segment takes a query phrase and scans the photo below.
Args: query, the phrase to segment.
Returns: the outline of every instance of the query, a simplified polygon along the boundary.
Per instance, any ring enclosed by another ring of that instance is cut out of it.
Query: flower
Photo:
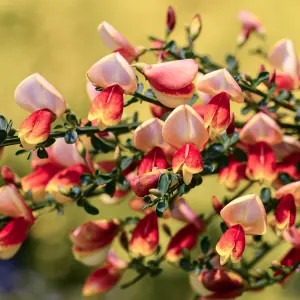
[[[113,53],[104,57],[94,64],[87,72],[87,77],[93,84],[96,87],[106,88],[115,85],[119,85],[123,90],[125,94],[131,94],[136,90],[137,86],[137,82],[136,77],[131,67],[125,59],[118,53]]]
[[[241,103],[244,101],[244,97],[243,93],[241,89],[237,83],[228,71],[224,68],[219,70],[214,71],[202,76],[199,76],[196,85],[197,89],[201,92],[211,95],[215,95],[221,92],[225,92],[230,95],[232,101],[239,103]]]
[[[136,64],[137,69],[145,76],[149,83],[155,95],[160,102],[167,107],[174,108],[180,105],[185,104],[191,99],[194,93],[194,84],[192,83],[196,76],[198,71],[198,66],[195,60],[191,59],[184,59],[182,60],[174,61],[157,64],[153,65],[141,64]]]
[[[282,160],[288,156],[292,154],[300,154],[300,143],[298,140],[291,136],[284,135],[281,143],[272,146],[272,147],[278,160]]]
[[[55,198],[56,202],[63,204],[66,202],[72,201],[70,200],[73,199],[67,196],[62,193],[62,189],[67,191],[76,185],[80,185],[80,176],[85,173],[89,174],[90,172],[90,168],[89,170],[87,166],[80,164],[75,164],[55,174],[48,183],[46,187],[46,192],[47,192]]]
[[[221,184],[225,184],[225,187],[229,190],[233,190],[238,186],[241,181],[241,180],[246,178],[245,174],[246,166],[240,162],[236,160],[235,160],[234,156],[229,156],[229,161],[228,166],[221,169],[220,169],[219,173],[218,182]]]
[[[138,47],[135,47],[131,45],[127,39],[110,24],[104,21],[100,23],[97,29],[98,32],[103,41],[108,48],[114,52],[118,52],[120,54],[130,63],[138,56],[140,51],[139,51]]]
[[[86,265],[90,266],[94,266],[102,264],[105,260],[110,248],[111,244],[118,233],[119,229],[119,224],[118,220],[114,219],[110,221],[105,220],[89,221],[84,223],[72,231],[70,238],[73,244],[72,251],[75,259]]]
[[[242,25],[242,29],[240,34],[239,34],[237,42],[239,46],[243,45],[248,39],[251,33],[253,32],[257,33],[262,36],[266,33],[263,26],[260,20],[253,14],[247,11],[243,10],[238,13],[238,18],[240,22],[241,20]]]
[[[119,258],[111,251],[108,255],[106,264],[92,272],[85,282],[82,291],[83,296],[94,296],[105,292],[113,288],[120,280],[122,276],[128,265],[127,263]]]
[[[213,97],[206,106],[206,109],[204,115],[204,124],[205,128],[209,128],[209,134],[211,139],[215,138],[219,134],[226,130],[230,123],[230,96],[225,92],[221,92]]]
[[[288,194],[291,194],[294,198],[295,202],[297,206],[300,206],[300,181],[296,181],[285,185],[280,188],[276,191],[275,196],[278,200],[279,199]]]
[[[246,235],[261,235],[265,234],[267,226],[266,221],[266,213],[263,204],[261,200],[258,195],[253,194],[243,196],[235,199],[228,204],[221,210],[220,214],[222,218],[229,227],[238,224],[242,226],[244,231]]]
[[[3,165],[1,169],[1,176],[5,183],[8,184],[19,185],[20,183],[20,179],[17,174],[12,171],[8,166],[4,165]]]
[[[21,141],[23,148],[27,150],[31,150],[35,148],[37,144],[42,143],[47,140],[50,134],[51,128],[51,123],[55,120],[55,116],[52,112],[47,109],[42,109],[34,112],[28,117],[23,121],[19,129],[18,135]]]
[[[66,103],[62,95],[43,77],[39,73],[34,73],[22,81],[17,87],[15,91],[14,97],[18,105],[24,109],[30,112],[37,112],[35,111],[46,109],[50,111],[58,117],[61,117],[64,113],[66,109]]]
[[[281,72],[285,76],[289,76],[293,81],[293,87],[298,89],[299,85],[299,62],[293,42],[291,40],[283,39],[275,44],[268,55],[268,59],[271,65],[276,69],[277,73]]]
[[[176,233],[171,239],[167,247],[166,254],[166,259],[170,262],[176,262],[181,258],[183,257],[182,250],[184,248],[190,251],[196,247],[199,234],[201,233],[198,228],[193,225],[195,224],[187,224]]]
[[[282,197],[276,207],[275,216],[277,228],[281,230],[288,228],[288,229],[292,227],[294,225],[296,216],[296,207],[295,203],[294,198],[291,194],[287,194]]]
[[[240,132],[239,137],[241,141],[247,144],[255,144],[259,142],[265,142],[270,145],[276,145],[281,143],[283,139],[283,134],[281,129],[274,120],[265,113],[259,112],[252,117],[245,125]]]
[[[148,256],[154,253],[158,246],[159,240],[158,222],[157,217],[155,212],[151,212],[140,220],[136,226],[132,234],[132,237],[130,241],[129,246],[130,251],[136,255],[143,256]]]
[[[104,89],[93,101],[87,118],[91,121],[97,120],[99,129],[102,130],[106,129],[109,126],[117,125],[121,121],[123,113],[124,102],[123,97],[123,89],[118,85],[113,85]]]
[[[246,167],[246,174],[249,179],[254,180],[265,181],[263,180],[272,181],[275,179],[277,175],[276,162],[276,158],[274,153],[269,145],[265,142],[259,142],[256,144],[250,145],[249,150],[249,154]]]

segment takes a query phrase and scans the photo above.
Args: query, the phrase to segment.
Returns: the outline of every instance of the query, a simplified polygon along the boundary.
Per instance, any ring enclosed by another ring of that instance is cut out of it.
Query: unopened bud
[[[231,136],[235,131],[235,120],[234,113],[231,113],[230,117],[230,121],[229,125],[226,130],[227,135]]]
[[[167,12],[167,33],[170,34],[173,30],[175,26],[176,22],[176,18],[174,10],[171,6],[169,6]]]
[[[259,68],[259,72],[264,72],[265,71],[265,67],[262,63]]]
[[[275,82],[276,80],[276,70],[274,70],[270,77],[269,81],[272,86]]]
[[[190,28],[190,35],[193,42],[200,34],[202,29],[202,23],[201,18],[199,14],[195,15],[192,21]]]
[[[213,196],[212,199],[212,204],[214,209],[217,214],[219,214],[222,209],[223,209],[224,205],[218,200],[216,196]]]

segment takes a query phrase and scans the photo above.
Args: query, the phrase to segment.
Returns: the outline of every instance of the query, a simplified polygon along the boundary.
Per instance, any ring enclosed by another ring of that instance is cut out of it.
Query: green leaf
[[[228,229],[228,227],[225,222],[221,222],[220,225],[220,227],[223,233],[225,233]]]
[[[159,203],[158,201],[156,208],[156,212],[157,216],[162,217],[164,212],[168,209],[169,205],[168,206],[168,201],[160,201]]]
[[[94,135],[91,137],[91,141],[93,148],[99,152],[103,153],[107,153],[114,150],[115,149],[115,145],[111,143],[107,142],[100,138]]]
[[[48,154],[45,148],[39,148],[37,151],[37,155],[40,159],[44,159],[48,158]]]
[[[7,129],[8,122],[7,120],[4,116],[0,115],[0,130],[2,130],[6,131]]]
[[[99,213],[99,212],[98,208],[97,208],[89,203],[88,201],[84,201],[84,205],[83,206],[85,211],[89,214],[94,215],[98,215]]]
[[[68,123],[74,126],[79,125],[77,119],[76,115],[73,113],[69,113],[68,115],[67,113],[66,119]]]
[[[114,194],[116,189],[116,185],[115,181],[111,181],[107,183],[104,189],[105,189],[105,191],[109,196],[113,197]]]
[[[93,183],[93,179],[92,175],[88,174],[82,174],[80,177],[80,183],[82,186],[86,186]]]
[[[139,83],[137,86],[137,88],[136,92],[138,93],[142,93],[142,92],[144,88],[144,84],[143,83]]]
[[[96,184],[99,185],[103,185],[111,182],[112,180],[111,175],[107,174],[99,174],[98,176],[97,174],[96,180]]]
[[[167,174],[163,173],[160,177],[158,183],[158,190],[162,193],[160,194],[165,194],[168,190],[172,182],[171,177]]]
[[[124,157],[126,158],[122,158],[120,165],[120,169],[123,171],[128,168],[133,161],[133,158],[129,157]]]
[[[250,105],[246,105],[246,106],[242,108],[241,113],[242,115],[246,115],[251,112],[252,108]]]
[[[266,188],[262,188],[260,194],[261,200],[265,203],[267,203],[271,198],[271,192],[270,188],[264,187]]]
[[[206,152],[206,156],[210,159],[215,159],[223,155],[225,151],[225,150],[224,146],[220,143],[215,143],[208,148]]]
[[[228,66],[228,69],[231,70],[237,70],[239,66],[237,61],[235,57],[232,55],[227,55],[226,58],[226,62]]]
[[[76,142],[78,135],[76,131],[74,130],[70,131],[69,131],[65,134],[64,138],[66,143],[69,144],[74,144]]]
[[[0,143],[2,143],[6,140],[7,136],[7,131],[2,129],[0,131]]]
[[[277,99],[278,101],[282,101],[288,98],[289,96],[289,92],[285,90],[280,90],[279,95],[278,93]]]
[[[200,174],[202,175],[211,174],[214,170],[214,168],[212,164],[208,162],[205,162],[203,165],[203,169]]]
[[[263,71],[264,72],[260,72],[260,73],[256,79],[252,81],[254,82],[253,83],[254,87],[258,86],[261,83],[265,81],[269,80],[269,72]]]
[[[27,151],[23,149],[19,149],[21,150],[16,151],[15,155],[17,156],[23,154],[27,152]]]
[[[279,178],[281,182],[285,185],[290,183],[293,182],[293,181],[289,174],[284,172],[283,172],[279,174]]]
[[[44,148],[50,147],[51,145],[55,143],[56,139],[52,137],[48,137],[48,139],[44,142],[42,144]]]
[[[248,158],[246,153],[241,149],[239,148],[235,148],[233,152],[234,157],[237,161],[242,162],[248,161],[247,160]]]
[[[143,197],[144,202],[148,203],[149,202],[152,200],[150,196],[148,195]]]
[[[77,198],[79,197],[81,193],[81,189],[80,186],[76,185],[74,186],[70,189],[69,194],[72,198]]]
[[[210,249],[210,242],[208,236],[205,236],[201,241],[200,243],[201,249],[204,254],[207,254]]]

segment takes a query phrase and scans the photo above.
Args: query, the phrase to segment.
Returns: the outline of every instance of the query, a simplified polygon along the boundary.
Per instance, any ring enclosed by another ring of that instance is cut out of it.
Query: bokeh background
[[[86,70],[108,52],[97,33],[96,28],[101,21],[106,20],[118,29],[135,45],[148,45],[147,34],[163,37],[167,5],[172,5],[177,13],[177,25],[173,38],[184,44],[184,24],[190,22],[195,13],[200,13],[204,24],[203,31],[196,44],[196,50],[201,53],[208,53],[221,63],[226,53],[235,53],[235,42],[240,26],[236,18],[237,12],[241,9],[247,9],[258,15],[264,23],[268,35],[267,46],[269,47],[278,40],[285,37],[293,40],[300,55],[299,17],[300,1],[296,0],[281,1],[277,0],[205,0],[132,0],[128,1],[120,0],[0,0],[0,113],[14,121],[14,126],[18,127],[27,114],[14,103],[13,95],[15,88],[21,80],[34,72],[39,72],[60,91],[76,113],[81,116],[86,116],[89,108],[89,100],[85,92]],[[30,237],[18,255],[11,261],[0,262],[0,300],[36,299],[55,300],[81,299],[80,290],[84,280],[91,270],[73,260],[68,235],[72,228],[91,218],[80,209],[71,205],[65,210],[65,216],[58,216],[54,213],[42,216],[33,228]],[[163,275],[155,279],[145,279],[133,287],[124,291],[117,288],[105,295],[93,298],[110,300],[119,299],[127,300],[169,299],[191,300],[193,296],[188,283],[187,274],[168,265]],[[223,187],[216,185],[216,178],[205,179],[205,183],[190,195],[188,199],[191,205],[200,212],[210,212],[210,199],[213,194],[218,196],[229,195]],[[275,299],[299,299],[299,286],[297,287],[300,278],[297,274],[283,289],[279,285],[263,292],[244,295],[240,299],[270,298]],[[259,58],[247,55],[250,49],[263,43],[254,36],[245,49],[237,53],[242,69],[252,73],[256,72],[261,62]],[[14,155],[16,148],[6,148],[2,164],[9,164],[21,177],[29,171],[29,162]],[[125,201],[120,205],[109,207],[102,205],[95,198],[95,204],[100,207],[100,219],[131,214]],[[285,245],[273,252],[261,266],[273,259],[279,259],[289,246]],[[139,110],[141,117],[145,119],[149,116],[148,105],[138,105],[133,108]],[[175,222],[172,227],[174,231],[182,225]],[[218,224],[210,231],[213,235],[218,229]],[[154,57],[147,56],[148,62],[154,62]],[[129,272],[124,281],[135,275]],[[258,191],[258,187],[254,187],[251,191]],[[162,234],[164,242],[166,237]]]

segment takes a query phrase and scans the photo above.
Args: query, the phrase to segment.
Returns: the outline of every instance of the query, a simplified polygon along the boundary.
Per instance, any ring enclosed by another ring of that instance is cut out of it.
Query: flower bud
[[[137,67],[144,75],[149,82],[154,93],[159,101],[167,107],[174,108],[180,105],[185,104],[191,99],[194,93],[194,84],[192,83],[196,76],[198,71],[198,66],[195,60],[191,59],[185,59],[152,65],[139,64]]]
[[[239,137],[241,141],[247,144],[255,144],[259,142],[265,142],[270,145],[275,145],[281,143],[283,138],[283,134],[281,129],[273,119],[264,113],[260,112],[252,117],[244,126],[240,132]]]
[[[233,111],[230,115],[230,121],[229,125],[226,130],[227,135],[231,136],[232,135],[234,134],[235,130],[235,117]]]
[[[171,109],[154,104],[150,104],[150,107],[152,115],[156,118],[161,119],[166,113],[171,112]]]
[[[163,127],[162,134],[163,138],[166,142],[172,146],[177,149],[181,148],[187,144],[192,144],[196,146],[198,150],[202,150],[207,142],[208,138],[208,134],[204,126],[203,120],[196,112],[193,108],[187,105],[182,105],[173,110],[173,111],[168,117]]]
[[[47,109],[41,109],[43,110],[38,110],[34,112],[28,117],[23,121],[19,129],[18,137],[20,138],[23,148],[27,150],[31,150],[35,148],[37,144],[42,143],[48,139],[51,129],[51,123],[55,120],[55,116],[52,112]]]
[[[113,53],[104,57],[97,62],[88,70],[87,75],[88,79],[97,87],[106,88],[115,85],[119,85],[123,89],[125,94],[130,94],[134,92],[137,88],[137,82],[136,77],[131,67],[125,59],[118,53]]]
[[[250,194],[238,198],[232,201],[228,204],[221,210],[220,214],[222,218],[228,226],[232,226],[238,224],[242,226],[245,234],[250,235],[263,235],[266,231],[267,224],[266,221],[266,214],[264,206],[261,200],[258,196],[254,194]]]
[[[100,220],[98,221],[92,221],[86,222],[72,231],[70,238],[73,243],[72,251],[75,259],[86,265],[90,266],[94,266],[102,264],[105,260],[112,242],[117,235],[119,228],[119,224],[118,220],[113,220],[109,221],[105,220]]]
[[[200,234],[199,230],[192,224],[188,224],[179,230],[171,239],[167,247],[166,253],[166,257],[167,261],[172,262],[177,262],[183,256],[182,251],[183,247],[184,248],[190,251],[194,249],[196,247],[199,234]]]
[[[18,185],[20,183],[20,179],[17,174],[12,171],[8,166],[4,165],[1,169],[1,176],[5,183],[8,184]]]
[[[231,258],[232,263],[236,263],[240,261],[245,248],[245,234],[242,226],[238,224],[229,228],[222,236],[216,246],[216,250],[217,252],[220,256],[220,261],[221,265],[223,265]]]
[[[141,219],[136,226],[132,234],[132,237],[130,241],[129,246],[130,251],[136,255],[143,256],[148,256],[154,253],[158,246],[159,240],[158,220],[155,212],[152,212]]]
[[[277,228],[280,230],[289,229],[294,225],[296,217],[296,207],[294,198],[291,194],[287,194],[280,198],[279,202],[276,207],[275,216]]]
[[[66,109],[66,103],[61,94],[43,77],[39,73],[34,73],[22,81],[18,86],[15,91],[14,97],[18,105],[29,112],[33,112],[46,109],[50,111],[58,117],[61,117],[64,113]]]
[[[197,89],[201,92],[211,95],[215,95],[221,92],[225,92],[230,95],[232,101],[239,103],[244,102],[244,95],[241,89],[237,83],[228,71],[224,67],[224,69],[217,70],[209,73],[203,76],[199,76],[196,85]]]
[[[123,94],[123,89],[118,85],[113,85],[104,89],[92,102],[88,117],[89,120],[92,121],[97,120],[99,129],[102,130],[106,129],[107,127],[117,125],[121,120],[123,112],[124,105]]]
[[[169,5],[167,12],[167,21],[166,25],[167,33],[169,34],[174,30],[176,23],[176,18],[174,9],[170,6]]]
[[[200,34],[202,29],[202,23],[201,16],[198,14],[196,14],[192,20],[192,22],[190,28],[190,36],[192,41],[196,40]]]
[[[217,214],[220,214],[221,211],[224,207],[224,205],[220,202],[216,196],[213,196],[212,199],[212,204],[214,209]]]

